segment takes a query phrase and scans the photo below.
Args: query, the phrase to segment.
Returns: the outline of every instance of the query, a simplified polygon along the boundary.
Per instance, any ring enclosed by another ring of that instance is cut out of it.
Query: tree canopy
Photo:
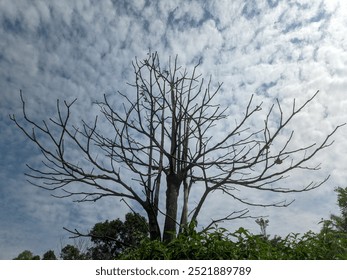
[[[40,256],[36,255],[35,255],[30,251],[28,250],[26,250],[21,253],[15,258],[13,259],[16,260],[40,260]]]
[[[25,101],[21,93],[23,108],[23,120],[18,120],[14,115],[10,118],[40,150],[44,159],[42,167],[29,166],[30,171],[27,175],[35,186],[54,192],[55,197],[75,197],[78,202],[96,201],[104,197],[112,196],[142,208],[148,218],[150,238],[168,242],[192,222],[197,222],[202,209],[211,193],[219,192],[229,196],[231,201],[241,202],[246,207],[241,209],[228,209],[229,213],[221,217],[210,217],[212,222],[204,227],[206,231],[220,221],[251,217],[247,206],[286,207],[292,202],[266,202],[252,201],[240,195],[240,191],[245,190],[283,194],[296,193],[313,190],[327,181],[328,177],[321,178],[316,181],[309,181],[297,186],[283,186],[283,181],[296,170],[317,171],[320,165],[310,165],[317,153],[330,146],[333,142],[331,138],[341,125],[337,126],[317,143],[303,143],[300,147],[292,146],[294,129],[287,133],[281,133],[289,129],[289,123],[317,96],[318,91],[299,106],[294,100],[290,112],[284,112],[278,99],[269,109],[261,127],[252,127],[251,122],[263,108],[263,103],[254,104],[254,95],[250,98],[240,118],[230,122],[228,107],[218,102],[222,84],[214,85],[211,79],[206,80],[198,72],[199,63],[190,71],[179,66],[177,57],[162,66],[157,53],[149,53],[147,58],[133,61],[134,78],[127,93],[116,92],[117,102],[105,95],[103,101],[97,101],[101,114],[91,124],[84,121],[80,124],[71,123],[72,107],[76,100],[70,102],[64,101],[63,107],[57,101],[57,116],[37,123],[27,114]],[[227,124],[222,131],[216,130],[221,123]],[[277,141],[281,134],[287,137],[285,141]],[[72,157],[70,151],[80,154],[78,158]],[[77,188],[76,183],[82,184],[84,188]],[[190,200],[195,193],[194,202]]]
[[[106,259],[114,259],[126,249],[129,248],[136,248],[144,238],[148,237],[148,224],[145,218],[136,214],[129,213],[126,214],[124,222],[119,219],[111,221],[106,220],[105,222],[95,224],[89,234],[88,234],[95,245],[88,249],[88,253],[92,259],[97,259],[101,260]]]

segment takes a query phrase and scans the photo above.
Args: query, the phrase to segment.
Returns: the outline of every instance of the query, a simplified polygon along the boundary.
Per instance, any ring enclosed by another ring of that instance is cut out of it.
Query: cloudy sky
[[[90,120],[99,112],[92,101],[100,100],[105,93],[111,95],[119,90],[126,94],[129,89],[125,83],[133,81],[131,62],[135,57],[145,58],[149,50],[158,52],[162,61],[178,54],[179,64],[191,69],[198,60],[202,61],[199,71],[206,77],[212,76],[214,82],[224,82],[219,100],[228,102],[234,109],[235,119],[241,115],[251,94],[255,94],[256,102],[264,101],[264,113],[278,97],[285,114],[290,114],[293,98],[299,105],[320,89],[318,96],[291,125],[295,132],[297,144],[318,142],[337,125],[347,121],[347,12],[346,1],[312,0],[158,1],[135,0],[131,1],[112,0],[98,1],[35,1],[5,0],[0,2],[0,235],[0,259],[11,259],[26,249],[40,255],[51,248],[59,253],[62,245],[69,243],[68,235],[61,227],[87,229],[100,221],[122,217],[129,209],[117,199],[104,199],[92,204],[77,204],[68,199],[55,199],[49,193],[28,184],[24,175],[27,170],[25,163],[39,163],[42,159],[38,151],[13,124],[9,119],[9,113],[21,117],[20,89],[28,105],[28,114],[38,121],[55,115],[56,99],[71,101],[76,98],[74,120],[78,123],[81,119]],[[267,230],[270,235],[285,235],[291,232],[319,231],[319,220],[338,211],[334,187],[346,186],[347,146],[346,141],[347,129],[343,128],[334,136],[335,144],[317,156],[315,161],[322,163],[321,170],[312,175],[319,180],[330,174],[330,179],[324,186],[312,192],[270,199],[296,199],[290,207],[281,209],[252,209],[253,214],[266,215],[271,222]],[[205,223],[222,213],[226,206],[231,210],[234,202],[211,200],[204,213]],[[254,220],[244,220],[222,225],[232,230],[244,226],[257,234],[260,230]],[[311,175],[293,174],[292,184],[297,185],[308,183]],[[262,123],[263,114],[253,124]],[[241,210],[236,205],[234,210]]]

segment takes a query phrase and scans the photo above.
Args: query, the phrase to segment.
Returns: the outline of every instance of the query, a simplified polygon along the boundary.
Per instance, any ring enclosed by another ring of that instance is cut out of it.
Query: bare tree
[[[123,109],[116,108],[105,95],[103,101],[96,103],[100,106],[101,114],[109,125],[107,131],[100,129],[98,117],[92,124],[83,121],[80,129],[70,124],[73,103],[64,102],[64,111],[57,101],[57,117],[41,124],[34,121],[27,115],[25,103],[21,94],[25,125],[13,115],[11,118],[27,137],[39,147],[44,158],[42,168],[29,167],[31,172],[26,175],[33,179],[32,184],[54,192],[55,197],[76,197],[79,202],[94,201],[107,196],[121,197],[123,201],[136,201],[147,213],[151,238],[169,241],[174,237],[177,231],[191,221],[196,222],[207,197],[213,192],[220,191],[245,205],[285,207],[291,204],[285,201],[265,204],[250,201],[238,196],[237,188],[276,193],[289,193],[309,191],[322,185],[329,177],[297,187],[281,187],[279,183],[297,169],[318,170],[320,165],[312,166],[308,164],[318,152],[333,144],[331,137],[342,124],[338,126],[319,143],[313,143],[296,148],[291,148],[294,131],[290,132],[284,143],[279,142],[274,149],[275,141],[291,120],[313,100],[318,92],[299,107],[294,101],[290,114],[286,118],[278,100],[269,110],[264,121],[264,126],[254,131],[247,122],[262,109],[262,103],[254,105],[253,95],[250,99],[242,117],[220,137],[213,137],[216,131],[214,127],[227,118],[227,108],[214,102],[222,84],[217,85],[213,90],[211,79],[206,81],[197,73],[198,63],[191,73],[177,65],[177,57],[164,68],[161,67],[157,53],[151,53],[144,61],[135,60],[133,67],[135,76],[134,83],[130,84],[134,94],[130,95],[118,92],[119,98],[123,99]],[[217,222],[248,217],[248,208],[214,219],[206,229]],[[191,192],[197,190],[202,194],[194,209],[189,201]],[[79,152],[79,160],[85,159],[84,165],[68,155],[70,150]],[[274,116],[275,110],[278,114],[276,127],[270,126],[270,121]],[[163,228],[159,223],[160,214],[164,216]],[[81,183],[86,189],[77,188],[75,183]],[[179,192],[183,203],[179,204]],[[166,201],[163,207],[163,196]],[[131,179],[125,174],[131,174]],[[184,205],[179,210],[178,205]]]

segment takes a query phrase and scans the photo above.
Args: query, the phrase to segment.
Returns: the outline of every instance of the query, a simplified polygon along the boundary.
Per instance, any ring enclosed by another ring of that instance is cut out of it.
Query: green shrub
[[[301,236],[297,234],[292,233],[284,238],[276,237],[270,240],[262,235],[254,235],[244,228],[240,228],[232,234],[222,228],[216,228],[211,232],[197,232],[194,225],[190,225],[185,231],[177,236],[174,240],[167,244],[157,241],[143,240],[138,248],[125,251],[119,258],[124,259],[176,260],[188,259],[187,260],[201,259],[222,260],[232,259],[239,260],[319,260],[326,259],[330,260],[339,259],[347,259],[347,235],[332,231],[321,233],[315,233],[310,231]]]

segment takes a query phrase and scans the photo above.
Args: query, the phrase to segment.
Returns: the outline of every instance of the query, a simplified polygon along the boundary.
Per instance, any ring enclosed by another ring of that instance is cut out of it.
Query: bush
[[[297,234],[292,233],[284,238],[276,237],[270,240],[262,235],[254,235],[242,227],[233,233],[230,233],[222,228],[217,228],[210,232],[196,232],[194,225],[191,225],[175,239],[167,244],[157,241],[143,240],[138,248],[125,251],[120,257],[122,259],[128,259],[137,260],[141,259],[156,260],[181,260],[185,259],[190,260],[198,259],[225,260],[229,259],[242,260],[324,260],[347,259],[347,238],[346,234],[338,233],[333,231],[316,233],[310,231],[301,236]]]

